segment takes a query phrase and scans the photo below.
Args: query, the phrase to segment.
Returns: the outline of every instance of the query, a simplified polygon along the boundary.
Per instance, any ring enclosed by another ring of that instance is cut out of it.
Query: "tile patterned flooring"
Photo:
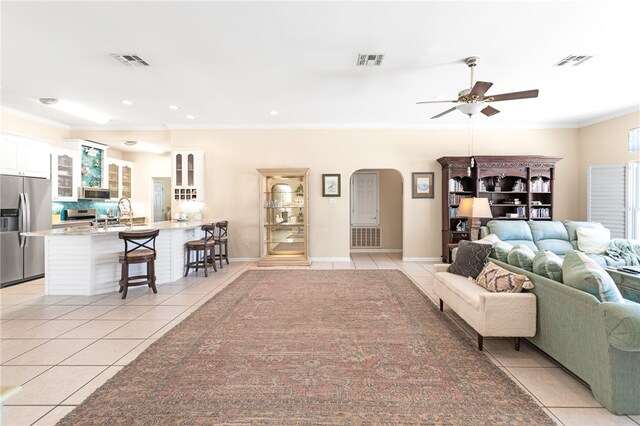
[[[210,273],[208,278],[193,274],[176,282],[159,286],[156,296],[145,287],[130,289],[128,298],[122,301],[117,293],[86,297],[78,296],[44,296],[44,280],[37,280],[0,290],[0,384],[22,384],[23,390],[5,402],[3,425],[49,425],[55,423],[125,365],[133,360],[152,343],[223,288],[244,270],[256,267],[255,263],[233,262],[217,273]],[[559,425],[640,425],[640,416],[614,416],[594,400],[589,389],[524,341],[519,352],[514,351],[511,339],[486,338],[485,355],[535,399]],[[427,262],[402,262],[400,254],[372,253],[352,254],[352,262],[314,262],[310,269],[402,269],[436,303],[432,290],[432,264]],[[475,332],[452,312],[448,311],[449,318],[469,334],[469,339],[475,342]]]

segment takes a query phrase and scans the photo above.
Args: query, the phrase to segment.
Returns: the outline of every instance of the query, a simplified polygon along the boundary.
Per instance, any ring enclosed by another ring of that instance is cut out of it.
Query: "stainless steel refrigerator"
[[[44,237],[22,237],[20,232],[38,231],[51,229],[51,193],[50,180],[46,179],[4,175],[0,175],[0,286],[4,287],[44,276]]]

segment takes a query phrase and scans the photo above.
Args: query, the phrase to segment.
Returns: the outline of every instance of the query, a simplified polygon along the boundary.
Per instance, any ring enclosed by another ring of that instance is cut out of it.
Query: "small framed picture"
[[[434,172],[412,172],[412,198],[434,198]]]
[[[322,174],[322,197],[341,197],[341,187],[340,174]]]

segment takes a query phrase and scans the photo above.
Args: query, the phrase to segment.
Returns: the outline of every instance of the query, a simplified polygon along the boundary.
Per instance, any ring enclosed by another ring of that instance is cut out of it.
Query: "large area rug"
[[[125,367],[58,423],[64,425],[108,425],[247,424],[462,424],[466,425],[489,424],[554,424],[536,403],[480,352],[472,344],[401,271],[389,270],[317,270],[252,270],[246,272],[146,350],[133,362]]]

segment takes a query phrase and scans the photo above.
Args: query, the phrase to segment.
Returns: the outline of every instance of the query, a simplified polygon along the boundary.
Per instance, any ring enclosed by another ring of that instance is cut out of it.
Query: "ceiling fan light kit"
[[[480,58],[476,56],[472,56],[465,59],[465,63],[470,69],[470,87],[459,92],[457,100],[433,101],[424,101],[418,102],[418,104],[441,103],[456,103],[456,106],[430,118],[433,119],[438,118],[451,112],[457,110],[470,117],[480,112],[489,117],[501,112],[487,103],[500,101],[533,98],[537,97],[539,93],[538,89],[487,96],[484,95],[494,83],[489,82],[477,81],[474,84],[474,70]]]

